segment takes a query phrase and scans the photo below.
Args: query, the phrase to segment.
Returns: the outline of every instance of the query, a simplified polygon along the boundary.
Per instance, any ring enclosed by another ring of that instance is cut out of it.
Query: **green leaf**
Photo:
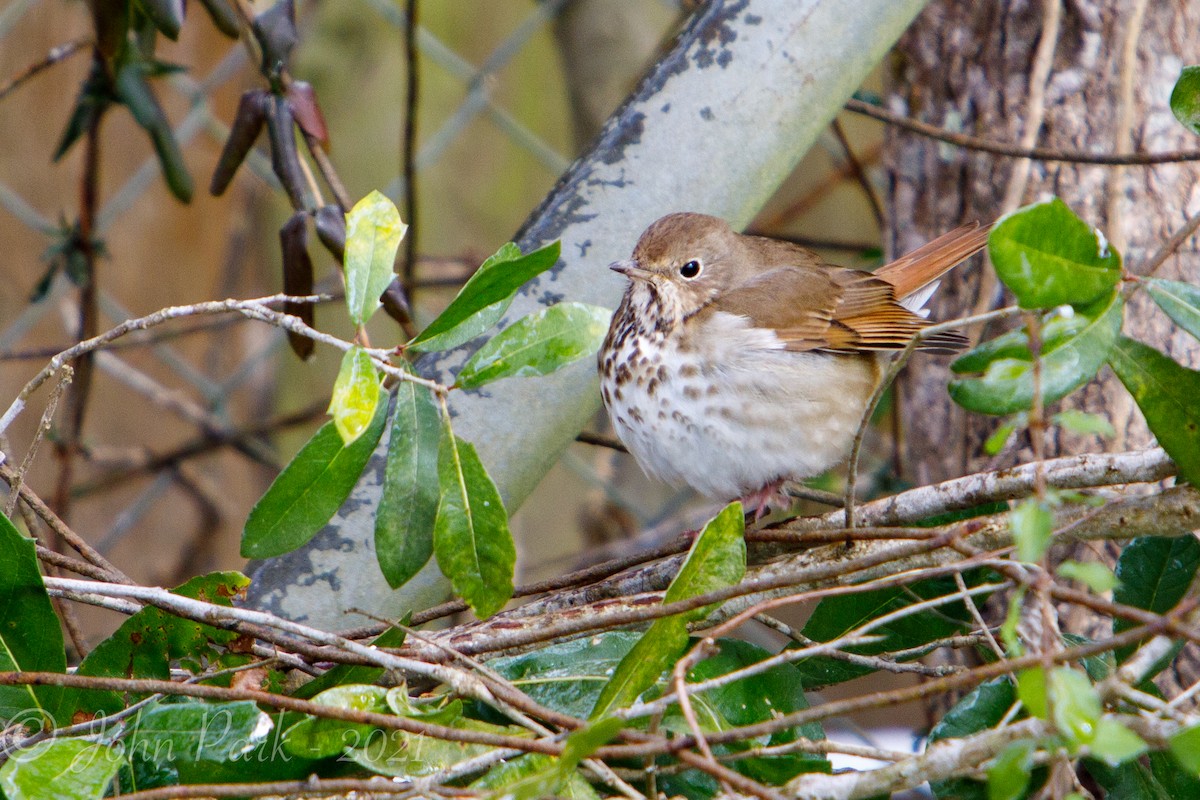
[[[8,518],[0,515],[0,602],[0,671],[44,671],[62,673],[66,671],[66,659],[60,625],[44,586],[36,555],[35,542],[21,535]],[[63,718],[58,708],[62,692],[60,687],[0,686],[0,723],[15,720],[41,725],[62,726],[70,723],[70,718]],[[36,712],[32,718],[26,712]]]
[[[442,772],[459,762],[485,754],[494,750],[493,746],[440,739],[399,730],[376,730],[370,737],[347,751],[347,758],[378,774],[400,777],[422,777]],[[451,726],[463,730],[512,736],[528,735],[529,731],[515,726],[497,725],[464,717],[454,722]]]
[[[1109,364],[1135,400],[1159,443],[1176,464],[1181,477],[1194,485],[1200,485],[1200,372],[1184,367],[1152,347],[1122,336],[1109,353]]]
[[[825,598],[817,605],[802,631],[805,637],[818,642],[828,642],[886,614],[905,608],[917,600],[951,595],[958,590],[952,578],[917,582],[907,587],[891,588]],[[879,641],[845,648],[851,652],[870,655],[892,650],[909,649],[943,637],[963,632],[971,622],[971,615],[960,600],[948,600],[942,606],[895,619],[885,625],[875,626],[871,633],[883,638]],[[811,689],[857,678],[872,671],[869,667],[821,656],[814,656],[795,662],[806,688]],[[980,582],[980,573],[967,575],[968,585]]]
[[[1075,409],[1066,409],[1053,415],[1050,421],[1063,428],[1078,434],[1089,435],[1097,435],[1108,438],[1115,436],[1115,430],[1109,421],[1104,416]]]
[[[440,428],[438,408],[428,388],[409,381],[402,381],[397,385],[382,495],[376,515],[374,538],[376,554],[381,571],[391,587],[398,588],[419,572],[429,560],[433,552],[433,534],[439,501],[438,462]]]
[[[1009,745],[996,757],[987,772],[988,780],[988,800],[1017,800],[1023,796],[1030,781],[1033,764],[1032,756],[1036,746],[1030,741],[1019,741]]]
[[[1057,570],[1058,574],[1062,577],[1075,580],[1087,586],[1094,592],[1101,593],[1114,589],[1118,584],[1117,578],[1107,566],[1098,562],[1080,562],[1068,560],[1060,564]]]
[[[497,379],[510,377],[544,375],[594,353],[603,341],[612,314],[608,309],[580,303],[560,303],[521,318],[487,341],[464,365],[457,378],[457,386],[464,388],[475,388]]]
[[[99,800],[104,797],[114,776],[126,760],[120,752],[110,747],[74,738],[57,738],[40,742],[27,749],[14,752],[0,770],[0,788],[8,800],[44,800],[51,796],[57,800]]]
[[[692,546],[683,564],[664,594],[664,604],[674,603],[734,585],[740,582],[745,573],[746,561],[746,550],[744,538],[744,513],[740,503],[735,502],[728,505],[704,526]],[[687,621],[701,620],[708,615],[715,605],[687,612],[683,615]]]
[[[396,207],[391,200],[377,190],[373,190],[353,207],[346,217],[346,238],[344,262],[346,285],[346,300],[351,320],[356,325],[364,325],[381,305],[380,298],[394,277],[394,259],[400,243],[407,230]]]
[[[192,181],[170,123],[145,78],[145,65],[131,61],[122,66],[117,72],[113,87],[116,95],[129,109],[137,124],[143,128],[150,137],[158,158],[161,172],[169,188],[176,198],[185,203],[190,201],[193,190]]]
[[[1135,733],[1115,720],[1104,718],[1096,724],[1094,736],[1089,744],[1091,754],[1102,759],[1113,767],[1140,756],[1149,749],[1147,743]]]
[[[1180,327],[1195,337],[1200,338],[1200,287],[1188,283],[1154,278],[1148,278],[1143,281],[1148,293],[1160,308]]]
[[[1017,588],[1009,599],[1006,615],[1000,629],[1001,640],[1004,644],[1008,654],[1015,656],[1023,655],[1024,651],[1018,632],[1021,619],[1021,612],[1026,591],[1026,587],[1022,586]]]
[[[625,723],[618,717],[608,717],[595,721],[570,733],[567,737],[560,760],[560,767],[564,770],[573,770],[586,758],[613,739],[620,731]]]
[[[237,637],[236,633],[177,616],[153,607],[147,607],[125,620],[117,630],[89,653],[77,670],[78,675],[93,677],[107,677],[169,679],[171,662],[192,662],[217,661],[227,644]],[[198,576],[171,590],[173,594],[229,607],[234,599],[249,583],[249,579],[240,573],[230,571]],[[121,694],[69,688],[64,699],[62,715],[65,719],[77,710],[88,714],[115,713],[127,705]]]
[[[1188,769],[1181,760],[1177,760],[1174,748],[1169,751],[1154,751],[1148,754],[1148,758],[1155,780],[1165,787],[1169,796],[1176,798],[1200,797],[1200,764],[1195,763],[1200,760],[1200,743],[1192,740],[1191,763],[1196,766],[1197,770]]]
[[[740,581],[745,571],[744,516],[740,502],[728,505],[700,531],[686,559],[664,595],[664,604],[684,600],[733,585]],[[626,654],[601,692],[589,716],[592,721],[607,716],[615,709],[630,705],[645,691],[652,686],[683,650],[687,642],[687,621],[703,618],[710,611],[708,607],[656,620],[632,649]]]
[[[1025,709],[1032,715],[1041,719],[1047,719],[1050,705],[1047,696],[1047,685],[1045,671],[1040,667],[1023,670],[1017,674],[1017,695]]]
[[[378,734],[378,729],[371,725],[321,717],[307,717],[286,730],[286,734],[283,738],[285,751],[294,756],[311,759],[327,758],[341,754],[351,748],[364,747]],[[312,700],[320,705],[346,710],[388,714],[387,689],[379,686],[350,684],[331,688],[316,695]]]
[[[1091,682],[1085,674],[1069,667],[1061,667],[1051,671],[1048,689],[1052,701],[1051,711],[1056,730],[1072,744],[1090,744],[1095,737],[1102,710],[1100,700]]]
[[[538,754],[528,754],[497,765],[472,784],[470,788],[484,792],[486,796],[508,800],[539,800],[546,797],[563,798],[567,800],[599,800],[599,795],[578,772],[564,772],[556,760],[549,756]]]
[[[1136,760],[1114,767],[1102,760],[1088,758],[1083,762],[1087,773],[1092,776],[1103,792],[1104,800],[1178,800],[1195,796],[1187,793],[1173,794],[1159,781],[1157,776]]]
[[[438,471],[440,498],[434,527],[433,544],[439,567],[450,580],[456,594],[469,604],[476,616],[482,619],[494,614],[511,598],[516,554],[506,511],[499,493],[472,445],[458,438],[445,419],[439,446]]]
[[[230,761],[239,758],[266,739],[273,726],[272,720],[251,701],[209,703],[189,701],[154,705],[138,714],[133,728],[126,739],[127,752],[137,752],[139,757],[158,762],[187,761]]]
[[[601,691],[618,665],[640,638],[639,634],[627,631],[614,631],[552,644],[520,655],[490,660],[487,665],[506,678],[537,702],[561,713],[580,718],[586,717],[595,705]]]
[[[1014,420],[1000,425],[985,441],[983,447],[986,454],[994,456],[1000,453],[1004,448],[1007,442],[1010,437],[1018,427],[1018,423],[1015,418]],[[1022,417],[1025,415],[1017,415]],[[1021,424],[1025,424],[1023,420]]]
[[[931,743],[947,739],[965,737],[996,725],[1006,716],[1016,699],[1012,682],[1006,676],[993,679],[973,689],[946,712],[930,732],[929,739]]]
[[[1169,742],[1170,753],[1178,763],[1182,767],[1190,774],[1200,777],[1200,724],[1180,731],[1170,737]]]
[[[1045,554],[1051,541],[1053,529],[1053,516],[1045,502],[1031,498],[1022,502],[1009,513],[1009,522],[1017,548],[1018,557],[1024,562],[1038,562]]]
[[[497,320],[503,313],[515,292],[528,281],[556,264],[560,253],[560,243],[556,242],[521,257],[515,245],[508,244],[486,261],[464,286],[443,313],[409,344],[410,348],[424,352],[447,349],[475,337]],[[482,328],[472,324],[468,330],[474,331],[464,338],[449,335],[480,312],[495,316],[488,325]],[[503,305],[497,312],[492,306]]]
[[[183,0],[137,0],[137,5],[147,16],[157,29],[173,41],[178,39],[184,19],[184,5]]]
[[[1183,599],[1200,565],[1200,542],[1193,535],[1175,538],[1159,537],[1143,537],[1136,539],[1124,548],[1117,562],[1115,574],[1119,584],[1113,595],[1114,602],[1136,607],[1158,614],[1166,614]],[[1119,633],[1138,624],[1115,616],[1112,624],[1114,633]],[[1117,662],[1123,662],[1136,650],[1137,646],[1127,646],[1116,651]],[[1166,665],[1160,664],[1150,672],[1155,673]]]
[[[362,348],[356,345],[345,352],[334,385],[330,404],[327,411],[345,447],[353,444],[370,426],[375,417],[381,393],[379,374],[369,354]]]
[[[1119,294],[1114,292],[1109,302],[1076,311],[1066,318],[1057,312],[1043,316],[1043,346],[1041,356],[1041,390],[1044,404],[1056,402],[1093,378],[1103,364],[1120,333],[1123,304]],[[950,367],[957,373],[982,372],[981,376],[953,379],[948,388],[952,400],[970,411],[997,415],[1028,411],[1032,406],[1034,394],[1033,363],[1026,332],[1019,329],[984,343],[956,360]]]
[[[693,696],[693,705],[715,723],[712,730],[724,730],[771,720],[782,714],[788,714],[807,708],[808,704],[798,670],[792,664],[781,664],[761,673],[729,683]],[[830,771],[827,758],[815,754],[791,753],[771,756],[756,755],[729,763],[737,771],[761,783],[779,787],[801,772]],[[721,677],[769,658],[773,654],[754,644],[732,639],[721,639],[719,652],[696,666],[688,675],[688,681],[693,683]],[[777,731],[764,741],[741,742],[715,746],[715,752],[722,754],[742,753],[764,747],[782,747],[802,737],[817,741],[826,738],[819,723],[809,723],[799,727]],[[683,733],[691,733],[676,706],[663,719],[663,727]]]
[[[243,531],[241,555],[248,558],[268,558],[294,550],[309,541],[328,521],[350,494],[382,433],[386,419],[388,403],[382,402],[377,405],[375,416],[367,430],[351,445],[345,446],[332,421],[321,427],[284,469],[251,511]]]
[[[1170,98],[1170,107],[1176,119],[1193,133],[1200,135],[1200,66],[1191,65],[1184,67],[1172,91]]]
[[[362,665],[338,664],[327,670],[319,676],[297,688],[291,695],[303,699],[309,699],[328,689],[349,684],[371,684],[376,682],[383,673],[383,668]],[[397,628],[388,628],[371,642],[372,646],[378,648],[390,647],[397,648],[403,645],[406,635],[404,630]],[[406,615],[402,622],[407,625],[411,620],[411,615]]]
[[[1107,296],[1121,278],[1121,257],[1061,200],[1055,197],[1050,201],[1031,205],[1003,217],[991,231],[988,241],[990,257],[999,277],[1014,294],[1022,308],[1053,308],[1064,304],[1087,305]]]

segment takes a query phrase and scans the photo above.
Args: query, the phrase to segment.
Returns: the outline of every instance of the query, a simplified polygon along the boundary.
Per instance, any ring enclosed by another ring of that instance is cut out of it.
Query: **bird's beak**
[[[636,261],[632,260],[625,260],[612,263],[608,268],[623,275],[632,280],[642,280],[647,281],[651,278],[653,273],[638,266]]]

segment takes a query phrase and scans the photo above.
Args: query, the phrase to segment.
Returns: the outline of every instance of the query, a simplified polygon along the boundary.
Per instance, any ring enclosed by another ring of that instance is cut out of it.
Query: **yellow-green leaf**
[[[377,190],[373,190],[353,207],[346,217],[345,273],[346,287],[346,300],[351,320],[357,325],[365,324],[381,305],[380,298],[394,277],[394,258],[407,227],[392,201]]]
[[[380,383],[378,373],[368,353],[360,347],[354,346],[344,354],[334,386],[328,412],[344,444],[349,446],[368,428],[374,416],[380,397]]]

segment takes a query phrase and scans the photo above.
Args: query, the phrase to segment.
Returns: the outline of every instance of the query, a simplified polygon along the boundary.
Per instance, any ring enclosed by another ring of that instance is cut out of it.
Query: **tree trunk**
[[[928,6],[900,42],[888,78],[887,102],[890,109],[947,129],[1000,141],[1094,153],[1141,151],[1156,152],[1197,147],[1196,138],[1174,120],[1167,102],[1182,65],[1200,61],[1200,4],[1138,0],[997,0],[988,4],[937,1]],[[890,243],[892,251],[903,252],[966,219],[988,220],[1047,195],[1059,195],[1084,219],[1101,229],[1124,256],[1127,269],[1137,275],[1143,264],[1200,205],[1195,164],[1116,168],[1054,162],[1027,162],[957,149],[894,128],[888,132],[885,150],[889,173]],[[905,434],[897,445],[906,479],[920,484],[1031,458],[1027,435],[1014,437],[996,460],[983,455],[982,444],[998,421],[961,411],[947,397],[948,362],[927,360],[908,371],[898,389]],[[1105,368],[1100,378],[1058,405],[1106,415],[1117,431],[1115,438],[1082,437],[1051,428],[1046,437],[1046,455],[1144,447],[1153,439],[1133,402],[1115,377]],[[1126,333],[1166,351],[1184,364],[1195,366],[1200,354],[1196,341],[1177,331],[1142,292],[1126,307]],[[977,268],[953,273],[935,298],[934,317],[945,319],[1010,302],[987,294],[987,272]],[[1196,277],[1197,243],[1191,239],[1156,272],[1162,278]]]

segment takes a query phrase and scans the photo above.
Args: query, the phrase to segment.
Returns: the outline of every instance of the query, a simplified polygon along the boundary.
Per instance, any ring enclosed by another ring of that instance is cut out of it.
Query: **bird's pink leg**
[[[768,513],[770,506],[785,508],[791,503],[781,490],[786,479],[780,479],[765,485],[759,489],[741,498],[744,510],[748,515],[753,514],[753,520],[757,522]]]

